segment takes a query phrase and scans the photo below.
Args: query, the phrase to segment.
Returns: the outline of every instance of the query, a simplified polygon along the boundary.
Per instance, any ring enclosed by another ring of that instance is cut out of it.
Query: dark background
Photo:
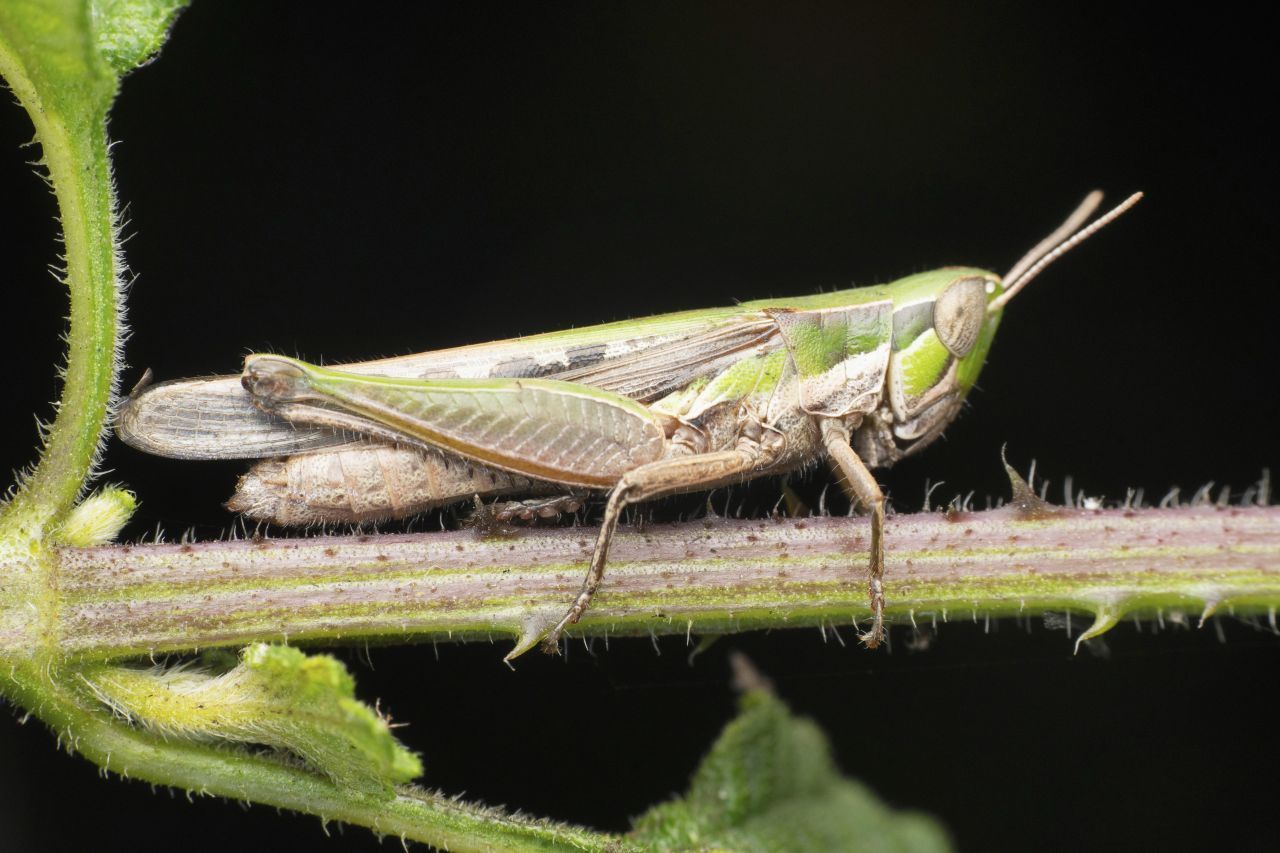
[[[162,378],[237,370],[244,352],[267,349],[335,361],[399,354],[673,310],[880,281],[954,262],[1003,270],[1057,223],[1089,188],[1149,193],[1139,208],[1039,280],[1011,307],[969,410],[938,446],[881,477],[900,510],[918,510],[926,479],[947,481],[938,494],[1004,495],[999,446],[1023,469],[1035,457],[1041,474],[1111,498],[1142,486],[1150,497],[1215,481],[1241,491],[1275,463],[1276,174],[1271,29],[1261,19],[1060,4],[776,6],[589,5],[342,8],[197,0],[158,62],[128,78],[111,122],[118,187],[128,207],[132,287],[126,385],[148,365]],[[425,785],[612,830],[679,789],[733,707],[725,652],[743,649],[773,678],[783,697],[830,732],[841,765],[893,804],[938,814],[963,849],[1262,849],[1274,843],[1278,639],[1227,620],[1223,630],[1137,632],[1130,622],[1107,635],[1108,657],[1073,654],[1061,629],[946,625],[927,653],[870,653],[807,630],[728,638],[688,667],[682,640],[617,642],[593,659],[576,646],[567,661],[527,657],[514,674],[500,663],[503,646],[410,646],[348,655],[363,692],[413,725],[400,734],[426,758]],[[101,780],[93,766],[58,752],[43,726],[0,720],[0,847],[10,851],[133,848],[373,850],[379,843],[361,829],[325,838],[316,820]],[[13,469],[33,460],[33,412],[48,418],[66,296],[44,270],[56,257],[52,198],[28,169],[30,125],[18,107],[0,109],[0,191],[6,286],[0,333],[10,359],[0,464]],[[240,466],[152,460],[113,441],[105,465],[143,499],[131,537],[156,527],[214,537],[231,522],[222,508]],[[745,491],[748,508],[773,505],[776,482]],[[658,519],[686,510],[688,503],[656,507]]]

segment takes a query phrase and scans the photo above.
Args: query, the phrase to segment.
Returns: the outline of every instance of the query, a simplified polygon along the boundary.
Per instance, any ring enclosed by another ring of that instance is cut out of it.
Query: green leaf
[[[39,129],[46,112],[54,112],[47,118],[84,130],[94,126],[110,106],[116,89],[117,75],[102,63],[92,35],[91,6],[74,0],[14,0],[0,4],[0,70],[25,106]]]
[[[186,0],[101,0],[92,3],[79,0],[8,0],[0,5],[0,70],[28,108],[52,111],[69,127],[95,128],[114,100],[120,77],[144,62],[159,49],[177,12],[186,4]]]
[[[328,655],[308,656],[296,648],[255,643],[243,651],[239,664],[221,674],[185,667],[151,668],[97,667],[82,674],[97,698],[136,724],[172,737],[265,745],[287,751],[344,786],[389,792],[392,785],[407,782],[423,772],[419,757],[396,742],[384,717],[356,699],[354,681],[342,663]]]
[[[638,819],[629,839],[648,849],[675,850],[793,851],[912,851],[918,853],[948,850],[950,846],[944,831],[933,819],[919,814],[894,812],[881,803],[866,787],[842,777],[833,763],[826,737],[813,722],[793,716],[784,704],[764,688],[748,691],[741,699],[740,715],[727,726],[695,774],[688,792],[683,798],[657,806]]]
[[[54,535],[59,543],[76,547],[89,547],[112,542],[136,510],[137,504],[136,496],[130,491],[114,486],[107,486],[79,503]]]
[[[168,30],[179,10],[187,4],[188,0],[97,0],[92,7],[97,51],[118,75],[123,75],[146,62],[158,51],[165,40]]]

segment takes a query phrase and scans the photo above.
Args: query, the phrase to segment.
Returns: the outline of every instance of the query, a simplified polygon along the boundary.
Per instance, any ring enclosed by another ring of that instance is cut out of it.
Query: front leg
[[[829,459],[841,478],[841,484],[854,502],[871,510],[871,545],[868,590],[873,622],[871,628],[859,637],[868,648],[877,648],[884,638],[884,594],[883,590],[884,558],[883,536],[885,520],[885,496],[867,467],[850,446],[849,430],[838,420],[823,418],[820,423],[823,442]]]
[[[778,447],[764,447],[754,441],[742,438],[737,449],[659,460],[639,467],[625,474],[610,493],[589,569],[581,590],[567,613],[543,640],[543,650],[553,654],[558,652],[560,639],[567,627],[577,622],[588,607],[602,580],[609,548],[623,509],[629,505],[677,492],[704,489],[737,479],[760,467],[767,467],[777,457]]]

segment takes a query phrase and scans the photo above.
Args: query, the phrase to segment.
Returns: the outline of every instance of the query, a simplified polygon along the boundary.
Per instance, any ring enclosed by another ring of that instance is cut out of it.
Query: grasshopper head
[[[977,268],[950,267],[927,272],[899,280],[888,286],[894,302],[893,327],[887,378],[887,399],[892,416],[893,447],[880,448],[875,457],[890,459],[917,450],[933,438],[953,419],[982,367],[1002,312],[987,310],[1002,291],[1000,276]]]
[[[925,446],[954,418],[981,371],[1005,306],[1027,283],[1053,262],[1128,209],[1142,197],[1139,192],[1091,224],[1084,225],[1101,201],[1101,193],[1093,192],[1061,226],[1030,251],[1003,277],[985,270],[959,267],[945,268],[901,279],[887,287],[894,301],[893,334],[888,371],[887,395],[892,418],[892,447],[887,446],[888,437],[882,429],[876,446],[863,449],[873,458],[887,461]]]

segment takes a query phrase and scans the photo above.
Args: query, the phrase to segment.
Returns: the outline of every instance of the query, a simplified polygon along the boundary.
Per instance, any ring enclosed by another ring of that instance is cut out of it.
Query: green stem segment
[[[114,288],[117,269],[113,250],[114,202],[107,165],[105,132],[71,135],[57,125],[41,131],[46,161],[61,211],[65,238],[71,326],[83,332],[69,338],[64,384],[77,390],[75,404],[61,406],[49,433],[39,462],[16,501],[41,528],[68,511],[91,473],[113,390],[113,359],[102,354],[114,352],[118,324]],[[77,164],[91,165],[89,174]],[[61,135],[55,145],[49,137]]]
[[[39,709],[41,718],[71,747],[101,767],[131,779],[183,788],[189,791],[306,812],[331,820],[366,826],[380,833],[420,841],[447,850],[571,850],[602,849],[615,840],[610,836],[544,820],[512,815],[413,787],[402,787],[390,796],[341,787],[322,776],[262,754],[152,734],[105,715],[84,692],[71,688],[75,673],[64,671],[52,680],[30,667],[19,667],[0,676],[6,694],[20,704]]]
[[[244,644],[269,638],[293,641],[426,638],[509,638],[526,647],[564,612],[591,554],[592,537],[583,529],[530,530],[507,538],[481,538],[472,532],[70,548],[58,552],[58,635],[48,650],[61,660],[103,660],[147,653]],[[886,534],[886,614],[898,624],[1065,611],[1093,617],[1092,637],[1126,615],[1153,618],[1174,610],[1197,618],[1215,611],[1273,616],[1280,603],[1280,507],[1200,507],[1175,509],[1064,510],[1030,519],[1013,508],[975,513],[891,517]],[[614,543],[605,585],[573,634],[580,636],[714,633],[805,625],[843,630],[868,617],[865,570],[869,531],[865,518],[815,518],[694,522],[621,533]],[[31,641],[12,625],[0,637],[4,651]]]
[[[47,527],[68,512],[91,473],[111,400],[118,326],[116,302],[119,265],[115,250],[116,222],[104,119],[111,98],[100,99],[99,114],[69,114],[44,102],[39,67],[28,67],[29,54],[8,51],[0,39],[0,71],[32,119],[59,209],[65,252],[70,328],[64,383],[66,391],[37,466],[4,512],[0,534],[18,527],[29,541],[40,541]],[[113,93],[116,81],[103,79],[83,83]]]

